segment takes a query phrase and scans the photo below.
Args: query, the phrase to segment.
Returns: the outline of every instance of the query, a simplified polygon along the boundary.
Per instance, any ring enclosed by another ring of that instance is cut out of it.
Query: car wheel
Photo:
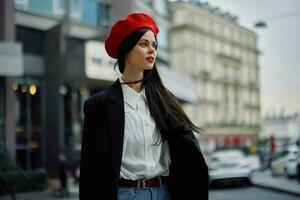
[[[251,186],[252,184],[251,179],[249,178],[245,180],[245,185],[247,186]]]

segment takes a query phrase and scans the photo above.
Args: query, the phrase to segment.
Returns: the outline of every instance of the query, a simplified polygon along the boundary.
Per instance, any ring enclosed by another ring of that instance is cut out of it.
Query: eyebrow
[[[144,41],[149,42],[149,40],[145,39],[140,39],[140,41]],[[157,41],[155,39],[153,42],[157,43]]]

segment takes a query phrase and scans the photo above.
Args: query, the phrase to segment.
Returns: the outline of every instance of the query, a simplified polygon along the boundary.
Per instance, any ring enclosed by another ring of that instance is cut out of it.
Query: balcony
[[[230,65],[228,66],[239,67],[241,64],[241,60],[235,57],[221,53],[217,55],[217,58],[223,63],[227,63]]]

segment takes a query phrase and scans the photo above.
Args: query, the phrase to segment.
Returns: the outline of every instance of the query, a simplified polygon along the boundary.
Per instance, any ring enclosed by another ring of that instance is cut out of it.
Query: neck
[[[141,73],[142,75],[137,75],[139,76],[132,74],[134,73],[128,74],[130,73],[123,73],[122,77],[121,77],[125,83],[130,82],[138,81],[142,79],[143,78],[143,73]],[[142,85],[142,81],[135,83],[128,83],[127,85],[132,88],[137,92],[140,92],[142,88],[141,89]]]

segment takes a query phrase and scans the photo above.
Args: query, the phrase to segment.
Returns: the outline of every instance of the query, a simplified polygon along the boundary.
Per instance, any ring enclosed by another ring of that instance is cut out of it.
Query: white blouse
[[[124,100],[125,122],[123,150],[121,168],[120,177],[126,179],[132,180],[152,178],[156,176],[169,176],[169,171],[170,159],[168,141],[163,141],[154,121],[150,114],[150,112],[146,100],[145,90],[144,89],[139,93],[127,85],[122,83],[122,86]],[[125,82],[120,78],[120,83]]]

